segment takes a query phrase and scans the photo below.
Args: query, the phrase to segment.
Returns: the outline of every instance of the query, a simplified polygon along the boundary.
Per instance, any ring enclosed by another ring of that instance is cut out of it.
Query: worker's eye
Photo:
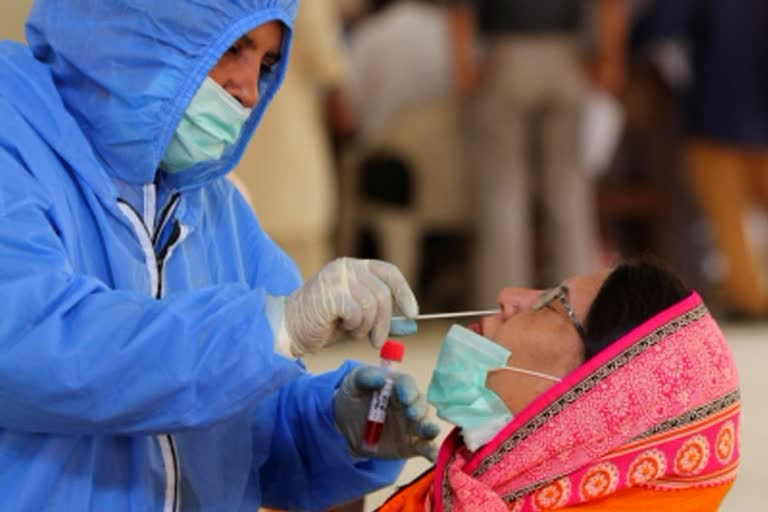
[[[234,43],[226,52],[226,55],[236,56],[240,53],[240,49],[238,45],[238,43]]]
[[[264,55],[261,64],[261,71],[264,75],[275,71],[276,67],[279,62],[281,57],[279,53],[273,52],[269,52]]]

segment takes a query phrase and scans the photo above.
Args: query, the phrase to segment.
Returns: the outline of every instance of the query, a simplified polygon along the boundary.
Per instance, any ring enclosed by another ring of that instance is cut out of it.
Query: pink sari
[[[473,454],[464,447],[456,431],[442,445],[434,474],[434,482],[424,504],[425,510],[466,512],[485,511],[529,512],[577,506],[634,490],[668,491],[723,486],[735,479],[739,457],[738,441],[740,401],[736,366],[722,333],[696,293],[631,331],[536,399],[488,444]]]

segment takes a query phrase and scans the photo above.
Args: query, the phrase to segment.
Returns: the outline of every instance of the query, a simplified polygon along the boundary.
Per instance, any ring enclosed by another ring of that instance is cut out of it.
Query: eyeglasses
[[[569,288],[565,285],[561,284],[544,292],[540,295],[532,307],[533,310],[539,310],[549,305],[552,301],[556,300],[560,301],[582,340],[586,338],[586,333],[583,325],[578,319],[574,310],[569,301]]]

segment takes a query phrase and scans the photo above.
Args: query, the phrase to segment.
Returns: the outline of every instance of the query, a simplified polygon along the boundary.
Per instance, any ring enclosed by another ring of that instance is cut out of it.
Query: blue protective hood
[[[227,173],[239,160],[265,109],[281,84],[287,63],[298,0],[196,0],[192,1],[146,0],[36,0],[26,26],[28,43],[35,57],[49,66],[65,106],[75,118],[108,172],[129,183],[148,183],[154,180],[158,165],[188,105],[204,79],[224,52],[243,34],[269,21],[280,20],[286,27],[282,59],[273,72],[261,81],[259,102],[244,127],[239,141],[229,148],[221,160],[202,163],[175,177],[168,177],[178,189],[196,186]]]

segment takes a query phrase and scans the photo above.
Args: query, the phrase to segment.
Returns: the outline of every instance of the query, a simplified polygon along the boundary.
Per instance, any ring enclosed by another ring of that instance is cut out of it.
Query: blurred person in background
[[[433,0],[369,0],[370,10],[367,17],[350,32],[348,40],[350,67],[348,88],[352,106],[358,121],[361,137],[366,140],[374,139],[386,128],[393,117],[406,109],[422,102],[444,96],[455,90],[448,19],[445,9]]]
[[[330,140],[332,130],[342,134],[351,132],[353,123],[346,106],[343,89],[347,64],[341,38],[339,7],[332,1],[306,1],[301,3],[297,15],[291,63],[287,70],[284,81],[234,173],[235,179],[241,181],[249,199],[266,231],[295,260],[304,276],[311,276],[334,255],[331,239],[337,211],[337,199],[334,164]]]
[[[706,226],[692,197],[684,171],[683,112],[681,102],[681,92],[690,74],[684,52],[677,41],[665,40],[650,44],[641,43],[647,34],[656,30],[655,21],[647,16],[650,3],[646,0],[629,1],[631,24],[628,46],[626,84],[619,97],[624,113],[624,125],[619,146],[604,172],[596,176],[601,244],[605,258],[619,252],[623,257],[652,253],[661,258],[696,289],[706,289],[705,265],[692,265],[708,248]]]
[[[448,12],[439,2],[424,0],[377,0],[369,2],[367,16],[352,27],[348,35],[350,69],[348,87],[354,112],[359,123],[359,137],[347,148],[342,169],[342,196],[351,199],[344,201],[339,241],[344,253],[356,246],[362,255],[378,254],[396,263],[411,282],[418,283],[420,298],[428,309],[456,308],[458,302],[466,300],[465,283],[457,277],[465,259],[456,255],[464,252],[467,213],[460,98],[456,93]],[[440,259],[445,253],[451,261]]]
[[[334,0],[338,7],[342,22],[345,31],[355,25],[356,22],[364,18],[369,7],[368,4],[368,0]]]
[[[753,201],[765,212],[768,208],[768,3],[751,0],[702,0],[658,1],[651,2],[646,15],[654,29],[645,34],[646,42],[651,43],[665,38],[682,40],[689,49],[691,80],[686,92],[687,174],[694,195],[713,228],[715,241],[725,260],[721,299],[724,312],[734,319],[765,318],[768,313],[768,295],[761,280],[766,262],[754,261],[745,233],[744,216]]]
[[[535,282],[533,215],[535,189],[542,209],[543,238],[547,263],[546,279],[555,280],[594,268],[597,263],[597,238],[592,183],[581,163],[581,116],[589,84],[584,62],[586,34],[590,25],[595,36],[592,54],[592,78],[595,85],[609,92],[619,91],[623,84],[626,19],[624,0],[556,0],[536,2],[521,0],[449,0],[452,10],[455,67],[461,89],[470,96],[468,134],[470,162],[475,184],[475,302],[479,307],[492,301],[499,280],[526,286]],[[538,150],[535,168],[530,157],[533,142]]]

